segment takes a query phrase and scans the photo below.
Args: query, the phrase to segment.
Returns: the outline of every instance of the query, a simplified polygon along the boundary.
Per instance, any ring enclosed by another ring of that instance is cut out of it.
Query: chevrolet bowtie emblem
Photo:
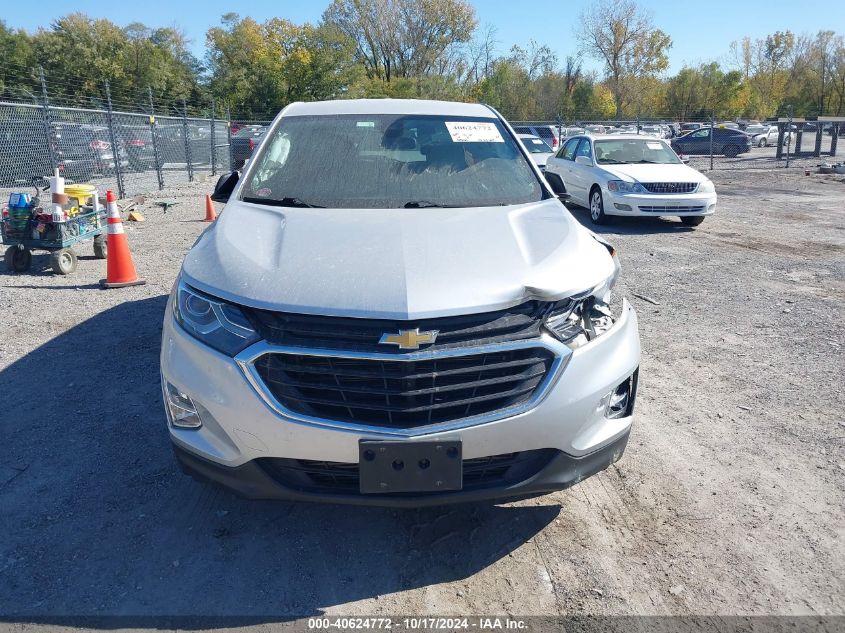
[[[384,333],[379,342],[381,344],[388,344],[397,345],[399,349],[419,349],[421,344],[433,344],[438,334],[437,330],[420,332],[418,328],[411,330],[400,330],[398,334],[394,333]]]

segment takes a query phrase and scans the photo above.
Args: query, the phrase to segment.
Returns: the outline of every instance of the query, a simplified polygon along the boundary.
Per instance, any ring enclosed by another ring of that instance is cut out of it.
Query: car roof
[[[444,101],[409,99],[350,99],[342,100],[292,103],[283,110],[284,116],[329,115],[355,115],[406,114],[481,117],[494,119],[498,118],[493,110],[487,106],[479,104]]]

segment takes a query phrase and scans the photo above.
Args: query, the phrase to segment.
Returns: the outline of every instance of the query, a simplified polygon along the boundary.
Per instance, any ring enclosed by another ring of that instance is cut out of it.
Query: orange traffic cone
[[[216,214],[214,206],[212,201],[210,195],[207,194],[205,198],[206,216],[204,222],[211,222],[216,220]]]
[[[114,288],[146,284],[146,280],[138,278],[117,206],[115,194],[109,189],[106,196],[108,216],[107,261],[107,278],[100,282],[104,288]]]

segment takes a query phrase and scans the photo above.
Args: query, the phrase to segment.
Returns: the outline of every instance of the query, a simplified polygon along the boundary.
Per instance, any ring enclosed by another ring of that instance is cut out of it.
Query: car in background
[[[671,147],[677,154],[694,155],[709,155],[711,151],[711,133],[712,135],[712,151],[714,155],[723,155],[727,157],[735,157],[740,154],[751,151],[752,141],[750,136],[738,129],[705,127],[671,140]]]
[[[715,213],[717,200],[714,184],[707,177],[683,163],[666,141],[645,136],[614,135],[597,138],[582,136],[569,139],[555,157],[547,160],[546,179],[560,178],[573,203],[588,208],[593,224],[606,224],[611,216],[678,216],[685,225],[694,226],[701,224],[706,216]]]
[[[156,169],[155,147],[153,141],[153,133],[149,125],[115,125],[115,133],[120,139],[128,157],[129,169],[137,172]]]
[[[119,138],[117,138],[117,148],[113,148],[109,129],[104,126],[61,122],[53,124],[55,147],[54,151],[59,169],[66,179],[77,182],[89,181],[95,174],[108,175],[113,174],[118,163],[122,169],[128,168],[129,162],[127,154]]]
[[[608,133],[608,129],[603,125],[597,124],[585,125],[585,132],[590,134],[597,135],[603,135]]]
[[[679,134],[683,135],[689,132],[701,129],[704,125],[703,123],[693,122],[687,122],[689,123],[684,123],[680,125],[680,129]]]
[[[528,134],[518,134],[518,137],[530,155],[533,162],[539,167],[541,171],[545,171],[546,163],[549,157],[553,156],[554,152],[543,140],[536,136]]]
[[[780,131],[778,125],[762,125],[758,128],[757,126],[748,126],[744,132],[752,136],[752,144],[757,147],[777,146]],[[794,143],[795,134],[794,130],[789,132],[784,132],[783,141],[783,145]]]
[[[231,136],[231,146],[230,149],[233,169],[241,169],[249,158],[268,130],[268,126],[262,125],[245,125]]]
[[[643,125],[640,129],[640,134],[657,138],[664,138],[664,131],[657,125]]]

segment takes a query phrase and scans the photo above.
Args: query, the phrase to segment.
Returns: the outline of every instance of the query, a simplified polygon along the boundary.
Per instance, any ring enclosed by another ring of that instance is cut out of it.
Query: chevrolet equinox
[[[631,306],[611,295],[620,268],[614,247],[579,224],[561,202],[568,197],[559,176],[544,178],[508,123],[491,107],[476,104],[387,99],[292,103],[278,115],[243,171],[220,177],[213,198],[227,203],[218,220],[205,231],[187,255],[166,307],[161,354],[162,387],[171,440],[181,468],[201,480],[211,480],[249,498],[413,506],[491,499],[516,499],[563,489],[607,467],[622,456],[631,429],[640,357],[637,317]]]

